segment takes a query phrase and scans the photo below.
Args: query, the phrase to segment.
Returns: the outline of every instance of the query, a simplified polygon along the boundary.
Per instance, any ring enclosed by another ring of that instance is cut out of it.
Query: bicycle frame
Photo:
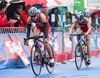
[[[82,47],[82,51],[83,50],[82,53],[83,58],[85,59],[85,54],[84,56],[85,52],[84,54],[85,50],[84,52],[83,47],[84,44],[86,47],[86,37],[83,38],[85,39],[80,38],[79,42],[78,40],[78,45],[79,43]]]
[[[43,36],[36,36],[34,37],[30,37],[26,39],[23,40],[28,40],[33,39],[34,41],[34,46],[39,46],[39,42],[41,42],[43,45],[44,43],[45,42],[39,39],[45,37]],[[40,51],[42,55],[42,57],[43,59],[45,54],[47,54],[43,51]],[[43,62],[43,64],[44,64],[44,63]]]
[[[85,44],[86,46],[86,41],[88,40],[87,37],[84,37],[84,33],[80,34],[73,34],[70,36],[77,36],[78,38],[78,40],[77,40],[80,45],[82,46],[82,44]],[[82,37],[83,35],[84,39],[80,37]]]
[[[34,39],[34,44],[35,46],[39,46],[39,42],[42,42],[40,43],[44,44],[44,41],[43,41],[38,38],[36,39]],[[45,53],[46,55],[45,51],[40,51],[42,55],[42,58],[44,58]],[[42,36],[41,35],[41,37],[42,37]]]

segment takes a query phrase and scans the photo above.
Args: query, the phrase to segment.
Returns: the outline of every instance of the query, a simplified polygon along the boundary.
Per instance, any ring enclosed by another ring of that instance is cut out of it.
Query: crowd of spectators
[[[9,19],[8,21],[6,14],[7,10],[6,12],[7,6],[7,2],[5,1],[3,2],[1,2],[0,5],[0,27],[7,27],[11,24],[14,24],[18,21],[14,19]]]
[[[7,2],[5,1],[3,2],[1,2],[0,5],[0,27],[25,27],[26,28],[28,23],[29,22],[27,22],[29,18],[30,18],[28,14],[28,10],[32,7],[32,5],[28,5],[16,4],[12,3],[8,6],[7,7]],[[55,20],[54,25],[55,27],[59,27],[60,26],[59,21],[59,16],[58,18],[59,13],[58,12],[58,8],[57,7],[53,8],[48,14],[48,8],[43,6],[43,8],[42,6],[40,11],[44,13],[48,19],[48,20],[50,24],[51,25],[52,25],[51,22],[51,15],[52,13],[55,14]],[[69,24],[71,21],[69,18],[70,18],[70,15],[66,14],[66,18],[67,18],[69,19],[65,22],[68,23],[68,20],[70,20]],[[69,14],[71,14],[70,12]]]
[[[8,6],[7,7],[7,2],[5,1],[1,2],[0,3],[0,27],[23,27],[27,28],[28,21],[27,23],[28,19],[29,21],[30,16],[28,14],[29,9],[33,6],[29,4],[27,5],[26,6],[24,2],[20,4],[16,4],[16,5],[13,3],[12,3]],[[56,27],[60,27],[61,26],[59,16],[60,15],[57,7],[53,8],[50,12],[48,12],[48,8],[43,6],[42,6],[40,11],[44,13],[48,19],[49,22],[52,27],[51,16],[51,14],[55,14],[55,19],[54,26]],[[69,12],[65,13],[66,17],[66,21],[65,24],[67,25],[72,23],[72,18],[73,14]],[[96,25],[96,18],[97,18],[95,14],[93,14],[95,15],[91,17],[92,21],[91,24],[94,28]],[[100,27],[100,17],[98,17],[98,24]]]
[[[4,1],[0,3],[0,27],[25,27],[26,29],[27,25],[27,21],[29,17],[28,14],[28,10],[30,9],[31,5],[25,5],[25,6],[21,4],[16,4],[16,5],[13,3],[8,6],[7,7],[7,3],[8,2]]]

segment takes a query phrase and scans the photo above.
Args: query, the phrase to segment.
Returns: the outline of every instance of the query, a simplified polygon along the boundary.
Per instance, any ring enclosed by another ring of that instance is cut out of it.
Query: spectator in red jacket
[[[8,27],[10,25],[8,24],[15,23],[17,22],[17,20],[8,20],[10,21],[7,20],[5,12],[7,8],[7,3],[8,2],[4,1],[0,3],[0,27]]]
[[[25,10],[22,11],[21,16],[24,23],[24,26],[27,27],[28,21],[28,20],[30,17],[28,14],[29,9],[32,7],[29,3],[28,5],[25,6]]]

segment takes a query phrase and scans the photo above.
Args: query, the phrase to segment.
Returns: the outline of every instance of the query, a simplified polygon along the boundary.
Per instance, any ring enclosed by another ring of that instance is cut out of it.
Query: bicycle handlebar
[[[71,34],[71,36],[84,36],[86,34],[84,33],[80,34]]]
[[[83,33],[79,34],[71,34],[71,36],[84,36],[85,34],[86,33]],[[83,38],[87,40],[85,41],[88,41],[87,37],[85,37]],[[72,38],[70,38],[71,40],[72,42]]]
[[[24,37],[24,40],[34,39],[37,40],[40,38],[44,38],[44,36],[33,36],[35,37],[30,37],[26,39]]]

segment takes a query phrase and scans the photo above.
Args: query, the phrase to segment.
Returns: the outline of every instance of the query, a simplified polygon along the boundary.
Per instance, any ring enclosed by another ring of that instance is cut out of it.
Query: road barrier
[[[29,42],[29,46],[24,45],[24,39],[22,39],[26,37],[26,29],[24,28],[0,28],[0,69],[12,67],[17,67],[26,66],[30,65],[30,58],[29,60],[30,54],[30,50],[33,44],[33,40],[30,40]],[[53,40],[51,36],[50,44],[52,45],[52,42],[54,42],[54,49],[55,57],[55,61],[59,62],[63,62],[73,58],[73,56],[74,52],[71,52],[74,51],[74,49],[77,42],[77,40],[74,36],[73,39],[75,41],[71,42],[68,38],[68,32],[65,32],[64,35],[64,39],[62,39],[62,35],[63,35],[61,31],[57,32],[57,30],[54,34]],[[91,54],[92,56],[96,56],[100,54],[100,35],[99,31],[98,33],[93,32],[91,39]],[[64,40],[64,44],[62,47],[62,40]],[[62,52],[63,49],[61,48],[64,47],[64,52]],[[73,50],[72,49],[72,43],[73,45]]]

